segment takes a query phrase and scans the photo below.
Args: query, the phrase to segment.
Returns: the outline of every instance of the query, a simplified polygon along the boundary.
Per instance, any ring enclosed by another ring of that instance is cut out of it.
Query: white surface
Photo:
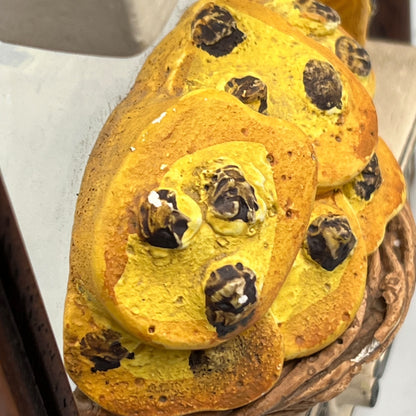
[[[73,212],[83,170],[91,147],[111,109],[120,99],[122,94],[127,92],[136,69],[134,63],[120,60],[101,59],[54,53],[2,44],[0,51],[0,78],[2,87],[0,93],[0,119],[1,141],[0,165],[32,263],[59,345],[61,341],[61,323],[68,268],[68,258]],[[112,79],[106,83],[106,77]]]
[[[62,319],[67,280],[71,230],[77,194],[89,153],[105,121],[118,102],[127,95],[142,64],[150,51],[151,47],[139,55],[129,58],[110,58],[49,51],[41,49],[18,46],[0,42],[0,168],[14,208],[32,264],[59,347],[62,348]],[[158,38],[162,37],[176,22],[183,11],[183,6],[179,5],[167,26]]]
[[[0,40],[20,45],[80,53],[122,56],[130,56],[141,52],[156,38],[166,22],[177,0],[25,0],[0,0]]]
[[[107,58],[52,52],[0,43],[0,167],[10,194],[58,343],[62,349],[62,317],[68,271],[68,259],[72,221],[76,198],[82,175],[88,156],[100,129],[113,108],[128,92],[140,67],[149,51],[137,57],[123,59]],[[393,345],[393,349],[384,375],[380,382],[380,396],[375,409],[356,408],[354,416],[409,416],[416,413],[416,357],[414,353],[416,338],[416,309],[414,301],[407,320]],[[178,1],[176,12],[166,30],[173,25],[188,1]],[[415,105],[407,110],[414,111]]]

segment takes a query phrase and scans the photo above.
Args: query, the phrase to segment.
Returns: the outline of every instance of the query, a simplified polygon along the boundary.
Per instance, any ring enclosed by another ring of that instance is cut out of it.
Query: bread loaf
[[[77,203],[72,236],[69,279],[64,318],[64,359],[69,375],[85,395],[103,409],[98,414],[178,416],[198,412],[255,414],[256,403],[270,410],[287,400],[296,407],[298,396],[279,397],[279,391],[302,391],[305,382],[311,388],[310,365],[296,367],[297,359],[314,354],[333,343],[328,354],[336,362],[337,343],[362,308],[355,326],[363,324],[368,257],[381,244],[387,223],[404,205],[405,183],[396,161],[383,141],[378,139],[377,118],[371,96],[374,80],[368,56],[358,43],[340,27],[338,13],[316,1],[284,0],[199,0],[186,11],[176,26],[149,55],[127,97],[114,110],[101,131],[87,164]],[[287,390],[280,390],[292,368],[297,368]]]
[[[301,33],[290,25],[277,13],[272,13],[260,4],[248,1],[221,0],[216,2],[200,1],[189,8],[177,25],[154,50],[140,72],[134,89],[138,99],[149,93],[155,93],[166,96],[179,95],[204,87],[211,87],[234,94],[257,110],[274,118],[286,119],[298,125],[309,137],[315,148],[320,168],[318,172],[318,187],[337,186],[346,182],[359,173],[368,163],[374,151],[377,141],[377,119],[372,99],[361,84],[351,72],[331,51]],[[344,163],[334,163],[333,155],[337,155]]]

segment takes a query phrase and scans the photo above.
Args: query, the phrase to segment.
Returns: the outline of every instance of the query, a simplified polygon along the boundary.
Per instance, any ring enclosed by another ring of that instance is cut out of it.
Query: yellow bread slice
[[[315,148],[319,163],[318,186],[323,187],[343,184],[359,173],[369,162],[377,142],[377,122],[375,109],[371,98],[365,89],[346,66],[330,51],[291,26],[278,14],[257,3],[246,1],[220,0],[216,2],[199,1],[188,10],[178,24],[155,49],[139,73],[133,92],[139,98],[150,93],[169,96],[185,94],[189,91],[203,87],[211,87],[234,94],[254,109],[270,116],[288,120],[298,125],[309,137]],[[334,153],[343,163],[334,163]]]
[[[260,319],[270,307],[290,269],[305,232],[315,196],[317,168],[312,148],[302,131],[292,124],[267,117],[251,110],[232,95],[214,90],[199,90],[175,100],[167,106],[152,99],[135,105],[129,98],[117,108],[103,130],[88,162],[78,201],[74,224],[71,257],[71,277],[89,289],[126,331],[146,342],[177,349],[200,349],[216,345],[234,336]],[[186,223],[186,232],[177,231],[175,226]],[[174,193],[176,202],[169,198],[168,193]],[[171,222],[161,226],[166,218]]]
[[[398,163],[388,146],[382,138],[379,139],[375,154],[367,168],[349,183],[343,186],[342,190],[348,199],[359,220],[363,235],[367,248],[368,255],[374,252],[379,246],[383,240],[387,223],[398,213],[403,206],[406,200],[406,184],[404,176]]]
[[[271,10],[280,14],[292,25],[301,30],[304,34],[318,42],[337,55],[337,56],[354,74],[364,86],[371,96],[374,96],[375,88],[375,75],[372,69],[370,57],[368,53],[342,26],[341,19],[336,11],[328,6],[318,1],[312,0],[305,1],[299,0],[257,0]]]
[[[363,298],[366,284],[367,268],[366,248],[357,219],[349,204],[342,193],[338,191],[317,199],[311,217],[306,239],[283,286],[271,308],[272,313],[282,332],[285,346],[285,360],[306,356],[319,351],[337,339],[351,323]]]
[[[268,315],[243,333],[215,348],[195,351],[159,349],[139,342],[114,322],[95,298],[82,285],[70,280],[65,312],[64,337],[64,361],[69,375],[83,393],[112,414],[127,416],[169,416],[182,415],[204,410],[219,410],[242,406],[254,400],[269,390],[279,379],[283,363],[283,346],[282,337],[272,317]]]

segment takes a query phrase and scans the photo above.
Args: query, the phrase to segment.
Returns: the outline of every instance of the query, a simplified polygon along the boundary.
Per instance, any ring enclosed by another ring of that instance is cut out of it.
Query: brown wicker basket
[[[311,408],[316,404],[330,400],[345,390],[355,375],[360,372],[363,364],[376,360],[390,345],[403,322],[408,310],[415,286],[416,225],[409,204],[406,204],[396,217],[391,220],[387,227],[385,237],[381,246],[369,259],[368,281],[365,298],[352,324],[340,338],[322,351],[303,359],[286,362],[279,382],[267,394],[250,404],[238,409],[214,412],[201,412],[193,414],[200,416],[258,416],[265,415],[294,416]],[[110,414],[97,406],[77,390],[75,394],[81,416],[110,416]]]

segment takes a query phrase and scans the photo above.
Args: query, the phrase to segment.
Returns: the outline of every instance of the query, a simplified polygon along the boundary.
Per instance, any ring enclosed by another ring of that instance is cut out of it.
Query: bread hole
[[[164,403],[167,401],[167,397],[163,395],[159,397],[159,402]]]
[[[145,379],[141,378],[137,377],[139,378],[135,378],[134,383],[135,381],[135,385],[140,386],[144,386],[145,382]]]
[[[175,303],[179,304],[183,304],[184,300],[184,297],[182,296],[178,296],[175,301]]]
[[[296,336],[296,340],[295,340],[297,345],[302,346],[305,342],[305,340],[303,336]]]
[[[330,291],[331,289],[331,284],[327,283],[325,283],[324,286],[327,291]]]
[[[148,327],[148,333],[151,334],[155,333],[156,328],[154,327],[156,326],[152,325]]]
[[[275,162],[273,154],[269,153],[268,153],[266,157],[266,158],[271,165],[274,164],[274,160]]]

